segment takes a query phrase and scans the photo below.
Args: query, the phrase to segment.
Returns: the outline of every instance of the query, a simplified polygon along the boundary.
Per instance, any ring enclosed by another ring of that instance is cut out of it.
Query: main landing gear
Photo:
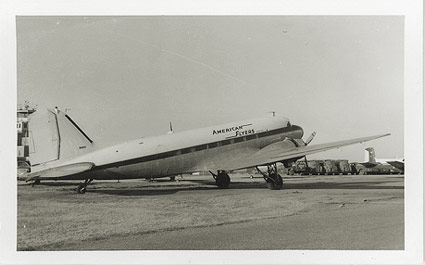
[[[272,190],[279,190],[281,189],[283,185],[283,181],[282,177],[278,174],[277,168],[277,164],[276,163],[269,165],[267,167],[267,173],[262,172],[257,166],[256,168],[263,176],[263,177],[265,180],[269,189]]]
[[[85,193],[87,189],[87,185],[91,183],[94,179],[86,179],[84,183],[80,183],[77,187],[77,193],[82,194],[84,194]]]
[[[219,170],[217,174],[212,173],[214,172],[209,171],[212,175],[216,182],[216,185],[220,188],[224,189],[229,187],[230,183],[230,178],[228,174],[224,171],[223,170]]]

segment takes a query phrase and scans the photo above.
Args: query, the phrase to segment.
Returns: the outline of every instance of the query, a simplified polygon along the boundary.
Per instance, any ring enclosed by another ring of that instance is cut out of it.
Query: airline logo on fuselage
[[[225,138],[229,138],[241,136],[255,133],[254,129],[251,129],[245,130],[244,127],[252,125],[253,124],[243,124],[245,125],[241,125],[227,128],[217,130],[213,130],[212,133],[214,135],[227,133],[231,132],[235,132],[235,135],[233,135]]]

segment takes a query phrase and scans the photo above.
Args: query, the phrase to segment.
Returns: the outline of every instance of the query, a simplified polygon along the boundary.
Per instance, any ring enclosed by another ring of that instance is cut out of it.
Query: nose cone
[[[294,138],[297,139],[301,139],[303,137],[304,133],[303,129],[299,126],[297,125],[292,125],[293,132],[295,136]]]

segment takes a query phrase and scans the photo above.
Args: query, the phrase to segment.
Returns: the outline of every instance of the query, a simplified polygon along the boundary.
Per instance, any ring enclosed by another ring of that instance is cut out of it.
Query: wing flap
[[[72,175],[82,173],[90,170],[94,167],[94,163],[88,162],[79,162],[81,163],[76,163],[62,166],[54,167],[46,169],[31,173],[28,175],[29,177],[27,181],[35,179],[46,179],[53,178],[51,179]]]

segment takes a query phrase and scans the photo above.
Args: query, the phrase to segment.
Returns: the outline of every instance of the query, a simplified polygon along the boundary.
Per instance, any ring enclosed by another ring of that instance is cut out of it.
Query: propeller
[[[316,133],[314,130],[313,132],[308,138],[305,143],[307,145],[312,142],[312,141],[314,138],[316,134]]]

